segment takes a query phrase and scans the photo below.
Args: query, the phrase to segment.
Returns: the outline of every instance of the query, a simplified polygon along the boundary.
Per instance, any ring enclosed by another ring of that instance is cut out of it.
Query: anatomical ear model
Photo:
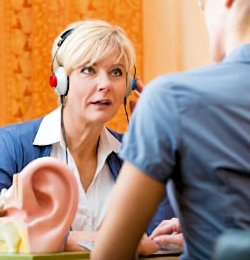
[[[0,198],[0,252],[25,253],[47,253],[64,251],[64,247],[71,224],[75,215],[78,203],[78,189],[74,174],[70,168],[55,158],[47,157],[34,160],[23,169],[19,174],[15,174],[13,178],[13,184],[8,190],[4,189],[1,193]]]

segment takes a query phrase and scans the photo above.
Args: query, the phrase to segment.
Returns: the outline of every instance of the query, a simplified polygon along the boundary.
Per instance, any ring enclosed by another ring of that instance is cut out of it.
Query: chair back
[[[240,230],[233,229],[225,231],[222,235],[221,234],[218,238],[215,244],[213,255],[213,260],[249,260],[250,258],[250,230]]]

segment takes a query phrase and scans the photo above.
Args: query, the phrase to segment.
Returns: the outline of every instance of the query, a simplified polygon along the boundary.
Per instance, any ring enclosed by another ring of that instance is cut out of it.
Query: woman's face
[[[104,124],[108,121],[112,119],[117,112],[124,99],[126,88],[126,69],[124,60],[117,61],[118,53],[116,51],[106,58],[99,61],[91,66],[84,66],[73,70],[69,77],[69,90],[65,109],[70,117],[79,120],[79,119],[86,123]]]

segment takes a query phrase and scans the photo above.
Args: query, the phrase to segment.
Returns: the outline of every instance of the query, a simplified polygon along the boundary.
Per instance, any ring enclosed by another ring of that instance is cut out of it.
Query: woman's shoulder
[[[115,131],[108,128],[107,129],[115,138],[121,142],[123,137],[123,134]]]
[[[10,135],[16,137],[14,136],[27,135],[27,136],[34,135],[38,130],[40,125],[43,118],[43,117],[36,119],[18,123],[7,125],[0,128],[0,135]]]

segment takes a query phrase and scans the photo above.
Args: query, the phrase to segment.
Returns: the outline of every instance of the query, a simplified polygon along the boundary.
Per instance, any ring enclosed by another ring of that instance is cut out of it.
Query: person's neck
[[[80,120],[75,120],[71,118],[68,121],[66,116],[64,122],[66,140],[68,149],[69,149],[72,155],[78,155],[82,157],[80,158],[87,158],[96,154],[96,153],[101,132],[104,126],[103,125],[87,124],[82,123]]]
[[[226,55],[227,55],[233,51],[233,50],[242,45],[246,44],[250,44],[250,29],[248,34],[245,34],[240,37],[233,37],[229,38],[226,44]]]
[[[236,12],[235,10],[232,15],[230,21],[232,22],[228,24],[228,29],[226,32],[226,46],[225,44],[226,55],[233,51],[236,48],[244,44],[250,44],[250,25],[249,27],[250,21],[250,10],[242,7],[241,10],[238,5]],[[239,14],[241,15],[236,15],[237,12],[241,13]]]

